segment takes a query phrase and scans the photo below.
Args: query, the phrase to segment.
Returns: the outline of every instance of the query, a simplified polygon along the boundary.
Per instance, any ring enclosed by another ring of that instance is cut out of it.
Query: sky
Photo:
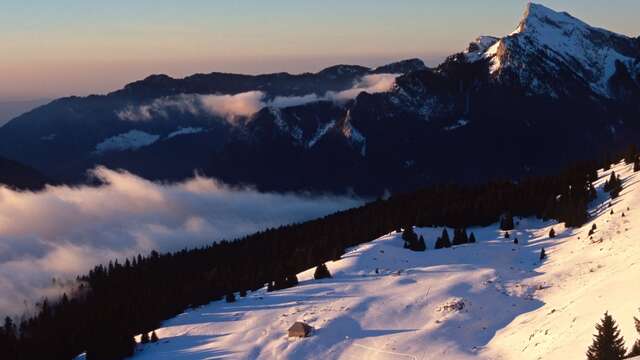
[[[298,0],[116,0],[104,1],[68,0],[0,0],[0,102],[106,93],[154,73],[164,73],[180,77],[195,73],[218,71],[252,73],[285,71],[293,73],[318,70],[337,63],[354,63],[373,66],[404,58],[419,57],[429,64],[436,64],[445,56],[463,49],[478,35],[505,35],[515,28],[526,5],[527,0],[397,0],[393,1],[345,0],[302,1]],[[632,36],[640,36],[640,23],[636,20],[640,10],[639,0],[540,0],[543,4],[558,10],[567,11],[591,24]]]

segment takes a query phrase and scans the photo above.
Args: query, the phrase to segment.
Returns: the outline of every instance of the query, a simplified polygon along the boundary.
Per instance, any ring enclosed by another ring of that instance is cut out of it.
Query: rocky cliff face
[[[541,5],[531,3],[527,7],[523,18],[514,32],[493,42],[490,46],[479,47],[469,52],[472,59],[485,58],[491,60],[491,74],[496,80],[513,84],[527,89],[530,93],[555,97],[592,95],[607,98],[617,98],[619,91],[611,81],[613,76],[627,73],[633,81],[628,84],[633,90],[638,88],[637,78],[640,73],[640,43],[635,39],[591,26],[565,12],[556,12]]]

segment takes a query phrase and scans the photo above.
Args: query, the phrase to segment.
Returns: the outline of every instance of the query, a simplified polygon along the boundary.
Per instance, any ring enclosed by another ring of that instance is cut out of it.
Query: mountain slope
[[[290,289],[268,293],[263,289],[231,303],[217,302],[186,312],[166,322],[156,331],[162,340],[158,343],[139,346],[134,359],[198,359],[206,357],[231,357],[241,359],[365,359],[460,359],[475,358],[498,359],[582,359],[591,339],[595,324],[605,311],[609,311],[619,323],[628,345],[637,339],[632,316],[637,316],[638,301],[630,295],[633,282],[640,274],[637,236],[640,229],[634,227],[640,206],[640,188],[630,166],[620,164],[612,168],[624,179],[625,189],[612,205],[602,191],[592,205],[592,220],[579,229],[566,229],[560,224],[532,219],[520,219],[510,237],[519,239],[518,246],[504,239],[496,226],[470,229],[477,237],[478,243],[433,251],[433,241],[441,229],[415,229],[426,238],[429,250],[423,253],[403,249],[400,234],[391,234],[352,249],[339,260],[327,264],[334,278],[313,281],[313,269],[299,274],[300,285]],[[296,321],[305,321],[316,328],[311,338],[296,340],[286,338],[286,330]],[[550,257],[544,263],[537,260],[542,247]],[[599,227],[591,240],[586,234],[594,222]],[[546,235],[552,226],[559,236],[551,240]],[[599,190],[608,175],[608,171],[600,173]]]
[[[87,169],[99,164],[122,168],[154,180],[180,180],[197,171],[231,184],[249,184],[263,191],[316,191],[377,196],[386,192],[410,191],[426,185],[449,182],[476,183],[498,178],[517,179],[533,174],[550,174],[576,161],[591,160],[631,144],[640,145],[640,40],[593,27],[567,14],[538,5],[529,4],[515,32],[502,37],[481,36],[465,51],[451,56],[435,68],[426,68],[420,60],[407,60],[372,69],[351,65],[334,65],[315,74],[272,74],[255,76],[217,73],[197,74],[180,80],[156,74],[106,96],[61,99],[17,118],[0,129],[0,153],[65,181],[81,181]]]
[[[45,104],[51,100],[47,99],[37,99],[35,100],[9,101],[4,102],[0,102],[0,126],[3,125],[10,120],[21,114],[36,108],[37,107]]]
[[[554,97],[563,96],[580,96],[591,93],[607,98],[616,98],[616,85],[611,82],[613,75],[619,76],[624,73],[634,80],[629,83],[629,91],[637,92],[640,73],[640,40],[601,29],[595,28],[566,13],[556,12],[541,5],[530,3],[517,29],[510,35],[500,39],[488,47],[479,47],[470,52],[472,58],[480,56],[491,60],[491,72],[494,77],[504,82],[517,82],[535,94],[547,94]]]
[[[47,184],[52,184],[52,181],[37,171],[21,164],[17,162],[0,157],[0,186],[6,186],[23,190],[38,190],[43,188]]]
[[[343,105],[362,91],[376,92],[392,85],[395,74],[386,74],[382,71],[407,72],[424,68],[422,61],[416,59],[386,65],[377,69],[351,65],[337,65],[313,74],[309,73],[294,75],[284,73],[260,75],[246,75],[215,73],[194,75],[181,79],[175,79],[165,75],[152,75],[143,80],[129,84],[119,91],[99,96],[61,98],[20,116],[0,128],[0,154],[18,160],[65,181],[82,181],[86,171],[97,164],[122,167],[152,179],[182,179],[208,166],[210,157],[225,144],[230,133],[241,123],[250,122],[255,114],[265,107],[277,109],[324,101]],[[174,157],[162,159],[168,146]],[[195,150],[192,143],[207,144]]]

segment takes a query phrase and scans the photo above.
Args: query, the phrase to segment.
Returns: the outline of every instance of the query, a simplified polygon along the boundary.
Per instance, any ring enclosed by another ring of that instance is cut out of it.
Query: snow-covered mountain
[[[514,82],[535,94],[547,94],[554,97],[582,95],[590,91],[605,98],[614,98],[618,96],[615,80],[620,78],[635,81],[634,91],[638,90],[637,83],[640,76],[640,40],[593,27],[565,12],[557,12],[538,4],[529,3],[523,18],[515,31],[504,38],[481,37],[467,52],[469,60],[484,58],[491,60],[491,75],[501,81]]]
[[[434,241],[443,229],[437,228],[420,228],[415,231],[426,238],[428,246],[427,252],[413,252],[404,248],[400,234],[392,233],[350,250],[339,260],[327,264],[333,279],[313,280],[313,268],[299,274],[300,284],[293,288],[272,292],[261,289],[231,304],[220,301],[186,311],[155,330],[161,339],[157,344],[139,345],[134,359],[192,359],[215,358],[251,359],[543,359],[583,359],[597,323],[606,310],[618,321],[628,347],[639,337],[632,322],[640,304],[632,289],[640,273],[640,192],[639,173],[633,173],[632,166],[619,163],[607,171],[602,171],[596,184],[598,196],[591,205],[592,219],[581,228],[567,229],[561,224],[526,218],[518,219],[509,239],[505,239],[497,224],[488,227],[467,229],[474,233],[479,242],[434,251]],[[600,189],[612,170],[621,176],[625,188],[614,202]],[[287,329],[298,320],[315,327],[312,337],[301,339],[288,338]],[[543,247],[549,256],[540,262],[539,255]],[[551,227],[557,232],[555,239],[548,236]],[[598,227],[593,235],[587,234],[594,224]]]
[[[71,182],[83,180],[87,170],[98,164],[124,169],[150,179],[181,180],[197,171],[231,184],[254,184],[259,190],[288,191],[354,192],[368,196],[391,192],[408,191],[430,184],[449,182],[476,182],[499,178],[516,179],[527,175],[550,173],[577,161],[590,159],[639,141],[640,129],[640,40],[593,27],[565,13],[557,12],[540,5],[529,4],[515,31],[503,37],[483,36],[471,43],[466,51],[450,56],[436,68],[428,68],[416,58],[373,68],[351,65],[335,65],[317,73],[249,75],[210,73],[175,79],[165,75],[153,75],[107,95],[60,99],[17,118],[0,128],[0,154],[31,166],[55,178]]]

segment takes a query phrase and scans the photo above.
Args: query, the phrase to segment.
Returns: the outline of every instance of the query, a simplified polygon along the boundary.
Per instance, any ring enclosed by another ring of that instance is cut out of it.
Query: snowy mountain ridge
[[[467,51],[470,61],[486,58],[491,60],[491,73],[498,79],[513,81],[518,81],[523,85],[528,85],[535,94],[549,94],[555,97],[568,94],[558,93],[557,83],[549,82],[554,76],[567,77],[576,82],[585,82],[595,94],[608,98],[614,97],[608,82],[616,72],[625,68],[634,79],[640,74],[640,40],[591,26],[565,12],[557,12],[541,5],[530,3],[526,8],[523,18],[514,32],[486,46],[492,37],[482,37]]]
[[[134,359],[191,359],[214,358],[252,359],[530,359],[583,359],[597,323],[605,311],[609,311],[618,323],[629,348],[638,337],[633,324],[640,302],[629,293],[640,274],[640,228],[636,226],[640,217],[640,183],[631,166],[620,163],[601,173],[597,182],[598,196],[590,206],[591,220],[581,228],[569,229],[558,223],[530,218],[517,219],[516,228],[508,240],[496,225],[467,229],[475,234],[478,242],[434,251],[434,241],[442,228],[419,228],[414,230],[427,240],[428,251],[414,252],[403,248],[400,234],[393,233],[351,249],[340,260],[326,263],[334,278],[313,280],[313,268],[299,274],[300,286],[268,293],[264,288],[232,303],[218,301],[183,313],[155,330],[161,339],[159,343],[139,346]],[[614,202],[601,188],[612,171],[621,176],[625,188]],[[287,338],[287,330],[295,321],[302,321],[316,328],[310,338],[295,339]],[[549,259],[540,262],[539,255],[544,247]],[[592,236],[587,234],[595,223],[598,228]],[[548,233],[553,228],[558,236],[549,239]]]
[[[126,170],[151,180],[179,181],[195,171],[234,185],[251,184],[264,191],[311,191],[378,196],[386,191],[402,192],[440,183],[482,182],[497,178],[517,179],[535,173],[546,174],[585,158],[596,158],[612,148],[623,148],[640,138],[640,127],[636,126],[640,113],[640,40],[597,28],[566,14],[530,3],[515,32],[502,37],[481,36],[463,53],[453,54],[435,68],[427,68],[421,60],[411,59],[385,65],[375,69],[352,65],[335,65],[317,73],[248,75],[219,73],[195,74],[178,80],[165,75],[154,75],[129,84],[122,89],[107,95],[59,99],[21,116],[0,127],[0,155],[23,163],[59,181],[73,183],[86,181],[86,171],[98,164]],[[561,134],[565,141],[555,141],[549,133]],[[462,162],[471,166],[464,169],[456,165]],[[180,131],[189,128],[203,131]]]

